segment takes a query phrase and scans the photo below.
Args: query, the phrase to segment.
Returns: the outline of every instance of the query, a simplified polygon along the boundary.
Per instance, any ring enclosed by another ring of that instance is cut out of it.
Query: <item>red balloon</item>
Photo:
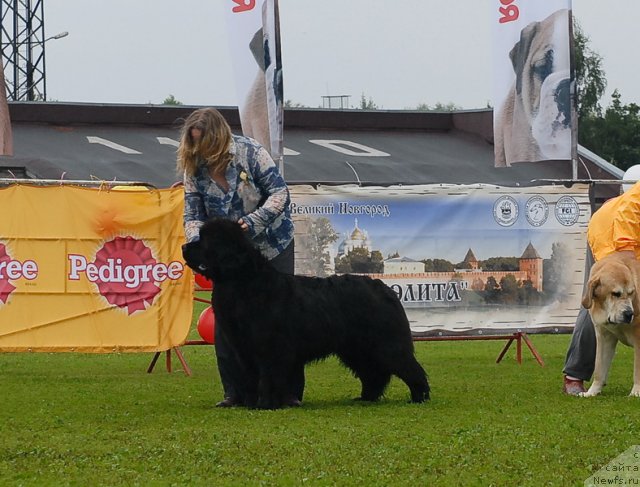
[[[213,307],[209,306],[203,310],[200,315],[198,321],[197,329],[199,334],[204,341],[211,344],[215,344],[215,316],[212,308]]]
[[[195,273],[195,282],[198,286],[200,288],[205,290],[209,290],[213,288],[213,282],[202,275],[197,273]]]

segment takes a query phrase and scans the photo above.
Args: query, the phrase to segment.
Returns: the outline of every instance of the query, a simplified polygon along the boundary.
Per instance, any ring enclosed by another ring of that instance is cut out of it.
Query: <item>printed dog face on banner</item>
[[[569,9],[559,9],[542,20],[531,22],[520,31],[519,38],[508,53],[513,72],[514,80],[503,103],[497,107],[494,119],[495,149],[495,166],[509,166],[513,163],[547,160],[570,160],[572,156],[573,129],[572,124],[573,113],[571,92],[574,81],[571,75],[569,29],[571,16]]]

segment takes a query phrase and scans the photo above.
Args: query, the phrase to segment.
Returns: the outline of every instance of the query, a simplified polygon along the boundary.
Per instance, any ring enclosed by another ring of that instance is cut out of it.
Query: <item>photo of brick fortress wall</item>
[[[384,272],[380,274],[368,274],[373,278],[389,279],[398,278],[420,278],[438,280],[447,280],[462,279],[468,281],[470,289],[479,291],[484,289],[488,278],[493,277],[498,284],[502,278],[508,275],[513,275],[517,281],[531,281],[533,287],[539,292],[543,292],[543,259],[530,242],[519,259],[519,271],[512,271],[485,271],[479,268],[479,262],[470,248],[463,262],[469,265],[471,269],[459,269],[449,272],[420,272],[417,268],[424,263],[412,260],[404,257],[384,260]]]
[[[508,275],[513,275],[518,282],[531,281],[532,287],[539,292],[543,292],[543,259],[533,245],[529,243],[518,260],[519,269],[502,271],[494,270],[483,270],[473,252],[470,248],[463,261],[468,268],[445,272],[425,272],[423,262],[406,257],[393,257],[385,260],[383,273],[369,274],[372,278],[391,279],[421,278],[435,281],[464,280],[468,282],[469,289],[479,291],[483,290],[489,277],[493,277],[498,284],[502,278]],[[323,252],[327,258],[318,268],[318,262],[313,262],[319,257],[309,252],[312,246],[310,242],[313,238],[311,230],[312,219],[307,216],[299,217],[294,217],[296,245],[296,273],[311,275],[319,275],[318,271],[322,270],[322,276],[334,273],[333,264],[335,255],[326,247]],[[372,247],[372,243],[367,232],[359,227],[356,219],[353,231],[343,234],[341,238],[337,238],[338,254],[343,253],[354,248],[361,246],[370,251]]]

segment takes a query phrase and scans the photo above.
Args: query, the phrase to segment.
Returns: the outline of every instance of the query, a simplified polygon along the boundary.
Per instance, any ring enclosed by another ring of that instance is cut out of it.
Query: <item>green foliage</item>
[[[425,272],[452,272],[454,269],[454,264],[447,260],[441,259],[426,259],[421,261],[425,264]]]
[[[338,239],[338,235],[335,231],[329,219],[325,217],[320,217],[312,221],[309,233],[308,247],[310,256],[308,268],[303,271],[304,274],[322,277],[329,274],[328,270],[331,258],[329,251],[330,245]]]
[[[175,95],[170,94],[163,102],[162,104],[165,105],[172,105],[176,106],[178,105],[182,105],[183,103],[178,100],[173,96]]]
[[[369,252],[366,248],[356,247],[343,256],[336,259],[335,267],[336,273],[382,273],[384,267],[382,254],[378,251]]]
[[[448,112],[457,111],[463,108],[451,102],[445,104],[441,102],[437,102],[433,107],[425,103],[419,104],[416,108],[417,111],[427,111]]]
[[[552,253],[550,259],[545,259],[543,263],[543,288],[546,295],[554,296],[558,299],[564,299],[567,295],[569,287],[572,281],[568,269],[568,264],[571,258],[571,254],[566,244],[559,242],[552,242]]]
[[[285,108],[307,108],[307,106],[301,103],[292,101],[293,100],[287,99],[289,100],[285,100],[284,107]]]
[[[508,274],[500,279],[501,297],[501,301],[506,304],[514,304],[518,303],[518,290],[519,284],[518,282],[513,274]]]
[[[518,303],[522,305],[537,305],[541,304],[542,300],[542,293],[538,292],[534,287],[532,281],[526,279],[518,289]]]
[[[227,486],[245,485],[326,486],[500,485],[504,486],[581,485],[586,478],[638,441],[640,424],[636,421],[639,401],[627,397],[632,382],[633,350],[620,346],[604,394],[592,400],[565,396],[560,392],[561,372],[569,335],[530,337],[547,365],[540,368],[524,346],[522,366],[515,362],[515,343],[499,365],[494,362],[504,342],[417,342],[417,357],[428,372],[433,389],[431,402],[421,405],[409,404],[407,388],[395,378],[378,405],[352,401],[359,392],[358,381],[333,359],[308,367],[304,407],[277,411],[223,410],[212,407],[222,394],[211,346],[182,347],[194,375],[187,377],[180,371],[166,373],[162,356],[152,375],[146,372],[152,353],[96,355],[82,354],[0,354],[0,371],[3,387],[0,414],[0,484],[29,486],[70,485],[130,486],[134,485]]]
[[[384,258],[382,254],[379,250],[374,250],[371,252],[370,259],[371,265],[374,270],[373,273],[382,273],[384,266]]]
[[[365,110],[377,110],[378,108],[377,103],[376,105],[371,97],[367,98],[364,93],[362,93],[359,108]]]
[[[520,259],[517,257],[493,257],[486,260],[480,262],[481,268],[485,271],[519,271],[519,263]]]
[[[602,67],[602,57],[588,46],[590,41],[578,23],[574,18],[574,47],[578,100],[577,107],[579,121],[590,116],[599,116],[601,113],[601,107],[599,102],[606,88],[607,83],[606,79],[606,75]]]
[[[601,56],[589,48],[589,39],[574,20],[575,55],[578,102],[578,139],[579,143],[623,170],[640,163],[640,125],[639,106],[634,103],[622,105],[620,92],[616,89],[612,96],[612,101],[603,114],[600,101],[607,84]]]
[[[622,105],[620,93],[616,90],[612,96],[612,103],[605,111],[604,116],[588,116],[580,121],[580,143],[621,169],[625,170],[636,164],[640,164],[640,107],[634,103]]]
[[[534,288],[533,283],[529,280],[521,281],[517,280],[513,274],[507,274],[501,278],[499,284],[494,276],[489,276],[485,283],[484,288],[480,294],[484,297],[484,303],[489,304],[522,305],[529,305],[540,304],[544,295]]]
[[[498,303],[499,299],[500,289],[499,285],[494,276],[489,276],[486,281],[484,287],[485,299],[486,303],[491,304]]]

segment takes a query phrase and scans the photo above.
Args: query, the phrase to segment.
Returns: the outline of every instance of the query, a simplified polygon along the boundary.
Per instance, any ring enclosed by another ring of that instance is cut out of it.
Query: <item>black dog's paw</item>
[[[262,396],[258,398],[256,405],[258,409],[270,410],[274,410],[282,408],[283,404],[279,398],[275,397],[270,397]]]
[[[355,400],[353,401],[361,402],[374,403],[379,401],[380,399],[380,397],[370,397],[372,398],[364,397],[357,397],[353,399]]]
[[[295,397],[290,396],[284,400],[283,405],[286,407],[301,407],[302,405],[302,401]]]
[[[268,397],[260,397],[255,405],[259,409],[265,409],[272,410],[291,407],[294,408],[302,406],[302,401],[296,397],[292,395],[288,395],[284,397],[276,395]]]

